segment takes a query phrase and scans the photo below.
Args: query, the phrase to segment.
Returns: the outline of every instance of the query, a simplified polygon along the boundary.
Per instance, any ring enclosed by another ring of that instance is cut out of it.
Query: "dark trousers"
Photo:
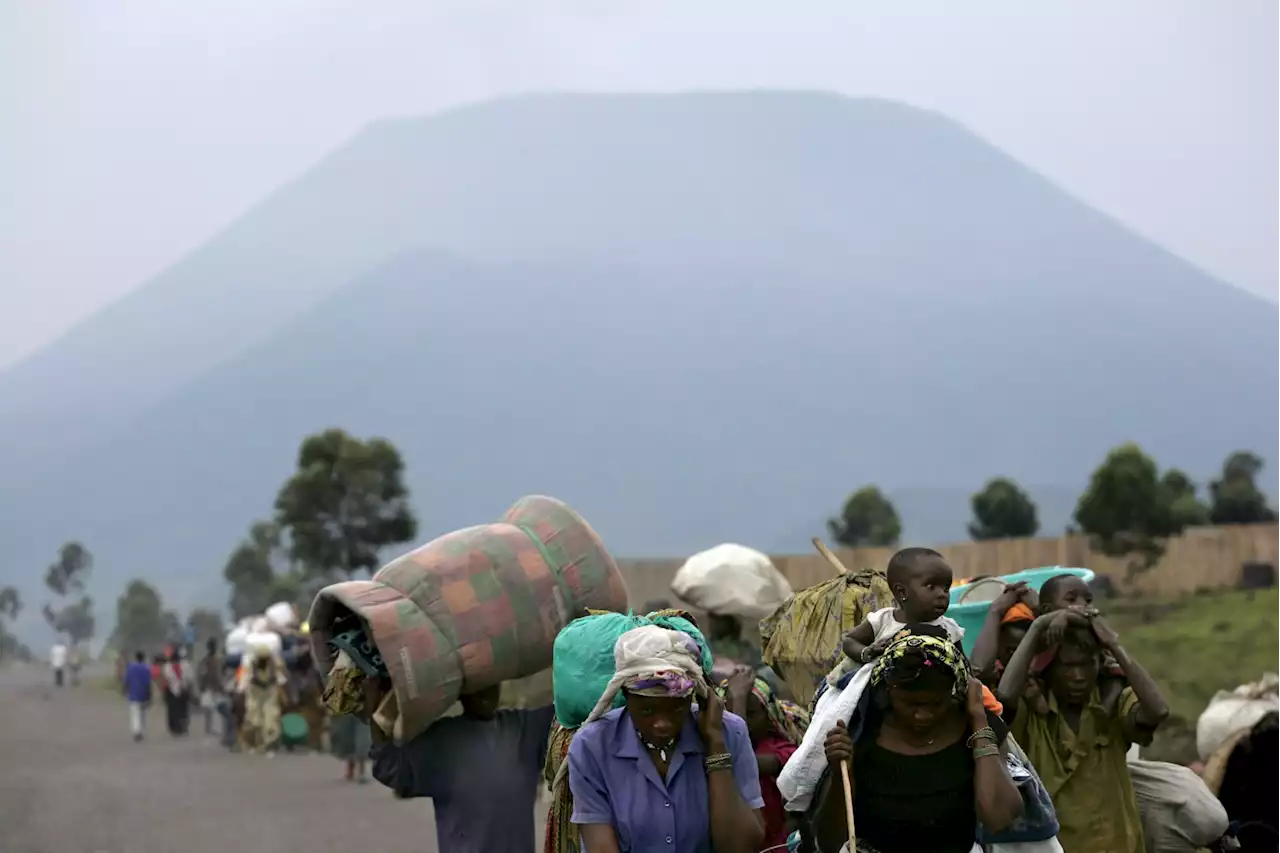
[[[60,667],[54,668],[54,680],[56,688],[64,686],[64,669]]]

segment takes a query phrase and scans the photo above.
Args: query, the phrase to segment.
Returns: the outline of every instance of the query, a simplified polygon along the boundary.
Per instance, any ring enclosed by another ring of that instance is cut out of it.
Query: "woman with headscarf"
[[[719,691],[726,703],[726,709],[743,717],[755,752],[764,806],[762,812],[765,825],[764,849],[785,845],[789,831],[783,798],[778,788],[777,777],[802,741],[809,722],[809,715],[798,705],[780,698],[768,681],[757,676],[747,667],[740,667],[722,684]]]
[[[810,819],[819,851],[837,853],[849,840],[841,764],[848,766],[859,853],[969,853],[979,847],[979,823],[987,834],[1009,830],[1023,813],[1023,799],[1007,768],[1004,756],[1007,730],[998,716],[985,708],[981,683],[971,675],[966,659],[950,641],[908,626],[873,665],[869,687],[850,726],[840,723],[826,735],[825,750],[829,768],[819,786]]]
[[[623,633],[615,645],[615,675],[570,746],[567,771],[574,804],[572,822],[579,826],[584,853],[619,853],[661,850],[677,853],[757,853],[764,837],[763,806],[756,760],[745,721],[729,712],[704,680],[697,643],[686,633],[649,625]],[[623,708],[609,710],[619,689],[626,699]],[[692,710],[695,695],[700,703],[696,713]]]

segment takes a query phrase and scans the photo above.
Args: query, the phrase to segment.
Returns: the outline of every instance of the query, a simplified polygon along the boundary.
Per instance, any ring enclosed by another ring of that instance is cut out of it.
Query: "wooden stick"
[[[853,806],[853,794],[849,771],[848,762],[841,760],[840,765],[844,794],[845,807],[849,836],[849,853],[856,853],[856,836]]]
[[[849,571],[819,537],[812,537],[812,543],[818,551],[836,570],[838,574],[848,574]]]

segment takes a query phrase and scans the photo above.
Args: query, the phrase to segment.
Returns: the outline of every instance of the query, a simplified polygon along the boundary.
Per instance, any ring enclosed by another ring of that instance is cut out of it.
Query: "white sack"
[[[1206,761],[1228,737],[1238,730],[1251,728],[1266,715],[1280,710],[1279,681],[1275,673],[1267,673],[1260,681],[1238,687],[1232,691],[1220,691],[1213,698],[1197,722],[1197,750],[1201,759]]]
[[[273,628],[278,630],[296,627],[298,623],[298,615],[293,605],[287,602],[279,602],[268,607],[265,613],[265,617]]]
[[[678,570],[670,586],[674,595],[696,608],[712,613],[756,621],[769,617],[793,594],[790,585],[765,554],[744,546],[733,544],[723,544],[691,556]]]
[[[1213,844],[1227,831],[1229,820],[1224,808],[1198,775],[1188,768],[1170,763],[1130,759],[1128,765],[1142,822],[1147,853],[1190,853]]]
[[[224,646],[226,654],[231,655],[242,655],[246,650],[249,631],[246,627],[241,626],[237,626],[230,631],[225,637]]]

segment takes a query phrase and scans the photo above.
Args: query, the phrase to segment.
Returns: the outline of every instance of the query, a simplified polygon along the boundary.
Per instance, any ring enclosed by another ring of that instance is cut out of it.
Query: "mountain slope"
[[[10,484],[44,476],[70,453],[125,425],[175,387],[270,335],[329,293],[403,250],[427,246],[499,262],[730,264],[822,273],[890,262],[922,264],[894,286],[924,295],[936,287],[924,255],[946,264],[994,250],[997,242],[1011,268],[1044,251],[1071,254],[1082,243],[1103,254],[1135,249],[1132,238],[952,122],[899,104],[810,93],[766,93],[666,95],[557,95],[494,101],[428,118],[377,123],[169,270],[0,377],[0,463]],[[1125,284],[1162,299],[1185,266],[1165,257],[1171,275],[1129,279]],[[998,237],[1011,217],[1020,217],[1017,242]],[[1213,299],[1247,302],[1245,295],[1215,293]]]
[[[32,493],[29,507],[61,510],[106,565],[128,564],[167,576],[180,554],[182,589],[205,584],[251,517],[265,513],[304,433],[331,424],[389,437],[405,452],[412,490],[427,533],[494,518],[512,498],[531,491],[555,494],[578,506],[620,554],[680,554],[727,539],[772,544],[810,523],[816,529],[852,487],[864,482],[974,489],[995,472],[1039,483],[1079,483],[1115,442],[1136,437],[1165,463],[1208,472],[1231,447],[1263,445],[1277,436],[1264,414],[1277,398],[1254,392],[1258,357],[1238,352],[1240,339],[1259,341],[1269,330],[1261,312],[1238,315],[1226,343],[1203,334],[1200,317],[1184,310],[1150,313],[1142,326],[1130,322],[1144,307],[1120,288],[1109,294],[1011,287],[994,307],[986,290],[961,286],[960,272],[927,301],[900,294],[899,289],[818,277],[726,268],[662,269],[477,265],[431,253],[406,256],[341,292],[271,340],[188,386],[77,466],[76,474]],[[907,522],[907,535],[924,539],[960,532],[969,507],[961,497],[944,533]],[[1206,392],[1236,401],[1231,420],[1202,403]],[[29,516],[23,536],[52,533]],[[120,484],[110,494],[93,484]]]
[[[372,128],[151,284],[0,378],[0,538],[15,575],[44,565],[64,538],[81,537],[98,556],[100,592],[113,597],[124,577],[146,573],[180,589],[205,588],[248,520],[265,514],[304,433],[332,424],[390,437],[405,449],[426,532],[493,517],[517,494],[545,490],[578,504],[622,554],[671,554],[735,537],[767,546],[816,527],[858,483],[970,491],[996,472],[1074,492],[1109,446],[1132,437],[1167,463],[1207,476],[1229,450],[1276,445],[1276,306],[1219,283],[1069,197],[950,121],[900,105],[815,94],[755,93],[670,96],[547,96],[498,101],[427,119],[386,122]],[[952,519],[930,508],[926,525],[906,525],[914,539],[959,535],[968,506],[959,501]]]

